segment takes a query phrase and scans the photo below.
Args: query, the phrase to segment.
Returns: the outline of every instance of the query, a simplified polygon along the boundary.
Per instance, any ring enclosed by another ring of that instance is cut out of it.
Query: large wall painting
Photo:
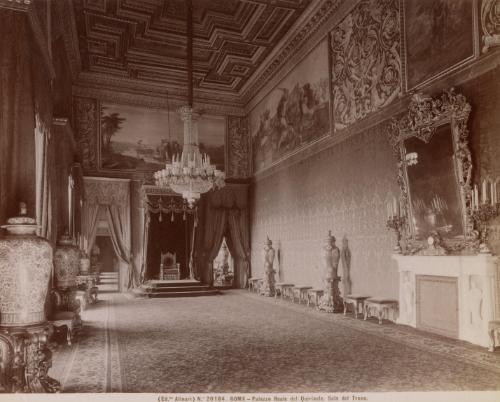
[[[162,168],[166,162],[170,162],[173,155],[182,153],[183,135],[183,124],[178,113],[165,110],[144,108],[131,106],[102,103],[100,110],[99,168],[103,170],[139,172],[150,172]],[[198,122],[200,152],[209,154],[212,163],[216,164],[218,169],[224,170],[226,121],[224,117],[203,115]]]
[[[383,107],[389,105],[402,91],[401,56],[400,13],[398,0],[361,0],[351,11],[330,33],[330,52],[332,104],[332,113],[335,132],[341,130]]]
[[[404,0],[405,24],[405,43],[407,64],[406,85],[408,91],[424,84],[473,59],[475,55],[475,12],[476,2],[472,0]]]
[[[249,114],[253,156],[253,169],[255,173],[262,171],[302,148],[330,134],[329,101],[329,96],[327,44],[326,39],[310,52],[270,93],[265,96]]]

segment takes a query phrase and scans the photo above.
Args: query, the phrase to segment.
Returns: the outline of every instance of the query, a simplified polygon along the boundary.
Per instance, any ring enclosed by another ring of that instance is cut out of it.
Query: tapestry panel
[[[401,93],[402,76],[401,72],[400,13],[398,0],[363,0],[330,32],[331,100],[334,130],[341,130],[389,104]]]

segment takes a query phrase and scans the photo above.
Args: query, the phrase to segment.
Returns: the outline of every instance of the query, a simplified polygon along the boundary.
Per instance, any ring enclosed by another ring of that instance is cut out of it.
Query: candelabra
[[[488,222],[495,217],[499,215],[500,211],[500,203],[494,203],[484,202],[476,205],[472,212],[472,218],[477,226],[480,233],[480,239],[479,252],[484,254],[490,253],[487,243],[488,237]]]
[[[402,254],[402,250],[400,242],[401,242],[402,234],[402,228],[403,228],[405,224],[405,220],[404,216],[397,215],[393,215],[388,218],[387,224],[386,224],[388,229],[390,229],[394,230],[396,234],[397,242],[396,246],[394,248],[394,253],[397,254]]]
[[[488,235],[488,225],[489,221],[498,215],[500,211],[500,203],[498,202],[497,181],[499,180],[485,179],[481,182],[481,186],[475,185],[472,190],[471,199],[472,212],[471,216],[480,233],[480,238],[479,253],[491,253],[487,245]]]

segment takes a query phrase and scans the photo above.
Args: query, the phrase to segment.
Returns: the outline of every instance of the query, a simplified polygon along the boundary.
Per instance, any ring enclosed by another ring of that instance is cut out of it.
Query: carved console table
[[[392,255],[397,262],[400,276],[399,287],[399,300],[400,308],[397,323],[406,325],[450,336],[482,346],[489,347],[488,322],[499,318],[500,310],[498,293],[499,285],[499,275],[498,258],[487,254],[479,254],[468,256],[414,256]],[[455,333],[446,333],[447,329]]]

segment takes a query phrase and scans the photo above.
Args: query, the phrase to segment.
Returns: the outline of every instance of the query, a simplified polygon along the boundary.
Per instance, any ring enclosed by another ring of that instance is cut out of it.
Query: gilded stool
[[[369,298],[369,296],[361,295],[357,295],[351,294],[343,297],[344,315],[345,316],[347,312],[348,306],[350,303],[353,307],[353,309],[356,320],[358,315],[359,309],[359,307],[361,307],[362,315],[364,311],[364,301]]]
[[[259,278],[249,278],[248,281],[248,290],[252,292],[253,291],[258,291],[258,281],[262,280]]]
[[[367,298],[364,302],[364,321],[371,315],[372,311],[376,311],[378,319],[379,324],[382,324],[382,318],[385,312],[392,311],[393,315],[398,308],[398,301],[393,299],[377,298]]]
[[[299,304],[301,304],[302,300],[307,301],[307,292],[312,289],[312,286],[294,286],[292,289],[292,301],[294,304],[297,297]]]
[[[307,305],[310,306],[311,300],[314,300],[315,307],[318,308],[320,298],[323,296],[324,292],[324,290],[322,289],[309,289],[307,292]]]

